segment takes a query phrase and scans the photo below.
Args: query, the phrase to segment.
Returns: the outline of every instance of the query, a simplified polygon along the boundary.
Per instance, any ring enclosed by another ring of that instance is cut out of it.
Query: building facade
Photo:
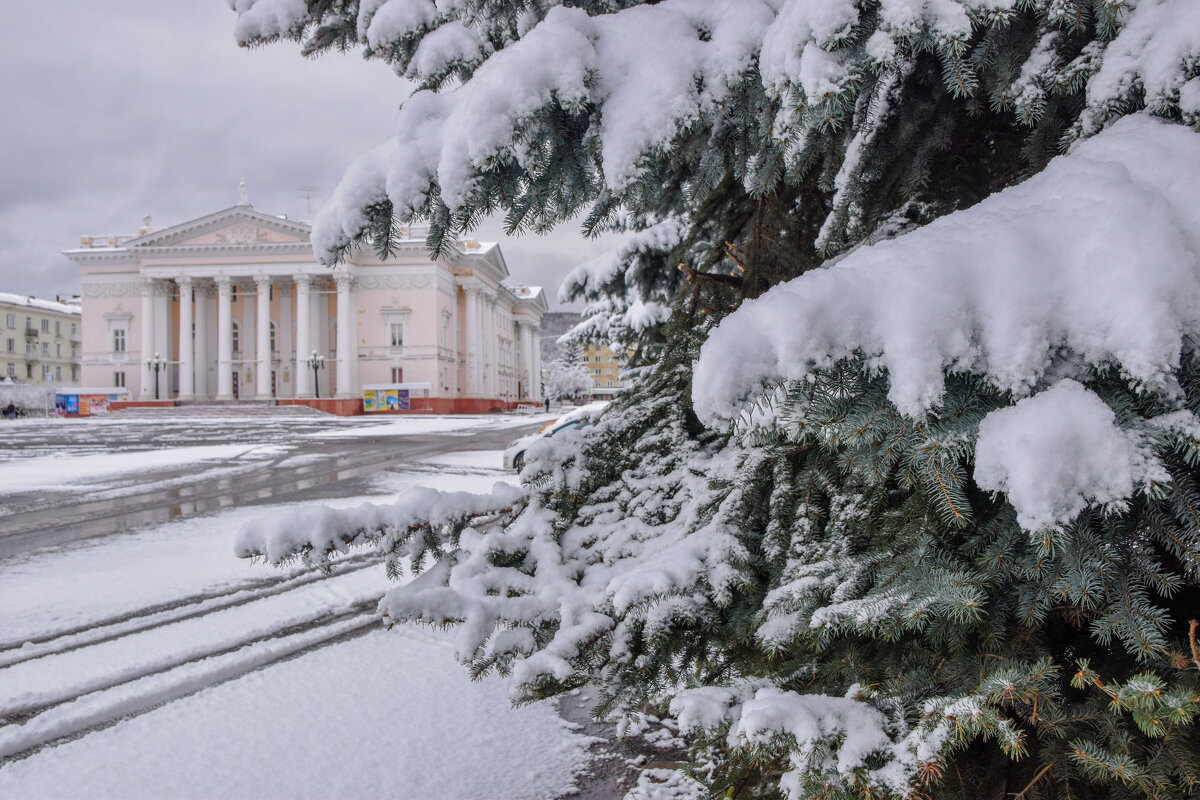
[[[44,300],[26,296],[0,293],[0,334],[4,347],[2,354],[3,371],[0,378],[35,385],[77,386],[80,380],[81,308],[77,303]]]
[[[591,378],[592,386],[589,394],[594,398],[611,399],[625,387],[622,380],[623,365],[614,352],[604,345],[595,343],[588,343],[583,350],[582,360]]]
[[[305,403],[338,413],[356,413],[363,408],[364,389],[392,387],[413,398],[412,410],[475,412],[541,400],[539,327],[547,303],[540,288],[513,285],[498,244],[459,240],[447,257],[429,260],[423,227],[403,228],[392,257],[382,260],[361,251],[333,270],[316,262],[309,240],[310,226],[255,210],[244,197],[240,205],[158,231],[146,224],[137,237],[82,237],[80,247],[65,252],[82,270],[82,380],[87,385],[127,387],[136,400],[270,400]]]

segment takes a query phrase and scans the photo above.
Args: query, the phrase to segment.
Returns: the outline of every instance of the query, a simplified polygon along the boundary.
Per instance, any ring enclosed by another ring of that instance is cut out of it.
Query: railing
[[[31,326],[27,326],[25,330],[25,334],[26,338],[35,338],[39,336],[39,330],[35,327]]]

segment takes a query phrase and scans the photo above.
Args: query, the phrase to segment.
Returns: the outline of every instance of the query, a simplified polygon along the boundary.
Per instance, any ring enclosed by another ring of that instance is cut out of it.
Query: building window
[[[56,357],[61,358],[63,354],[62,351],[62,344],[57,342],[56,347]]]
[[[277,351],[276,342],[276,327],[274,322],[269,322],[269,351],[273,353]]]
[[[230,287],[230,291],[231,303],[236,303],[238,299],[238,287],[236,283],[231,283]]]
[[[119,371],[114,373],[114,378],[113,385],[116,387],[126,387],[125,378],[125,372]]]
[[[393,367],[391,371],[392,373],[392,383],[403,383],[403,368]]]
[[[50,329],[50,321],[47,319],[41,319],[41,331],[45,333],[49,333]]]
[[[7,316],[7,327],[11,329],[16,327],[16,315],[10,312]]]
[[[112,330],[112,351],[115,353],[122,353],[126,351],[126,341],[125,330],[122,328],[116,328]]]
[[[11,338],[7,338],[7,352],[16,352],[15,345],[15,339]]]
[[[271,282],[268,286],[268,298],[269,302],[273,302],[274,298],[274,286]]]
[[[55,321],[55,334],[60,336],[61,332],[61,321]]]
[[[27,363],[26,368],[26,379],[33,379],[33,365]]]
[[[41,345],[41,351],[43,356],[49,356],[49,343],[43,342]]]
[[[78,367],[72,365],[71,370],[71,381],[78,381]]]
[[[390,347],[399,348],[404,346],[404,324],[401,322],[393,322],[389,324],[390,338]]]
[[[62,380],[62,370],[61,366],[55,366],[55,380]]]
[[[232,333],[231,337],[232,347],[232,351],[236,353],[240,353],[240,332],[238,324],[235,321],[232,325]]]
[[[8,377],[13,378],[17,378],[16,365],[13,363],[9,363],[7,366],[7,373]]]
[[[77,327],[76,323],[72,323],[70,332],[72,336],[76,335],[77,333]]]

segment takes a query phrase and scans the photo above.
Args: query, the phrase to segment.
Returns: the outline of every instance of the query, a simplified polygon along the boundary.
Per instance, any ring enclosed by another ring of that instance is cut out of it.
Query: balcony
[[[27,326],[25,330],[25,338],[37,338],[39,335],[39,330],[35,327]]]

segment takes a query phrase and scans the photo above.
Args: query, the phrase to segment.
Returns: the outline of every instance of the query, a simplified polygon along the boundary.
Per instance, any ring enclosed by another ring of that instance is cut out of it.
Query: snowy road
[[[347,482],[376,475],[387,469],[458,450],[502,449],[506,442],[541,425],[524,417],[466,417],[457,422],[441,417],[351,421],[298,409],[272,409],[259,415],[162,418],[162,411],[130,419],[32,421],[4,427],[6,447],[0,462],[0,558],[44,546],[161,523],[177,517],[301,496],[309,498],[359,493]]]
[[[419,628],[381,631],[374,604],[389,584],[380,563],[364,552],[341,561],[331,575],[250,564],[232,556],[232,539],[240,524],[284,507],[381,502],[412,485],[481,492],[512,475],[498,470],[498,448],[521,431],[507,418],[368,422],[271,416],[215,425],[166,419],[25,423],[5,430],[11,444],[0,456],[0,670],[0,797],[200,797],[419,796],[433,798],[556,798],[572,790],[589,762],[588,739],[545,704],[513,710],[502,680],[472,682],[453,656],[453,635]]]

